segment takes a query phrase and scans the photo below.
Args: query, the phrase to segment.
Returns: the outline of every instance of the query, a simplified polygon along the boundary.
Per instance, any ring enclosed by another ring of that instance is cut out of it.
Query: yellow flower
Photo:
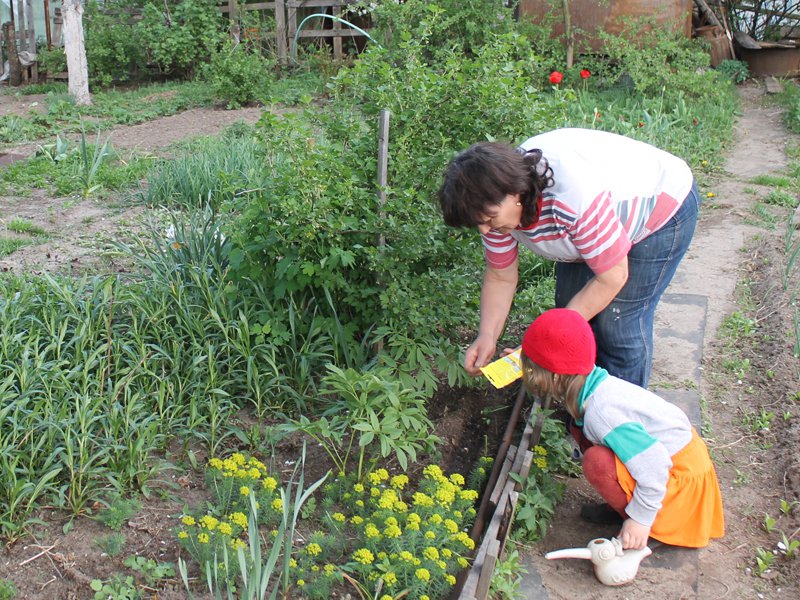
[[[195,519],[191,516],[187,515],[184,515],[181,520],[184,525],[191,526],[195,525],[196,523]]]
[[[185,539],[189,537],[187,532],[185,531],[180,531],[178,534],[178,538],[181,539]]]
[[[715,196],[716,195],[712,192],[709,192],[705,195],[709,198],[711,198]]]
[[[244,496],[248,496],[250,492],[250,488],[246,486],[242,486],[239,490],[241,495]]]
[[[403,474],[397,475],[392,477],[390,481],[391,486],[396,489],[401,490],[408,484],[409,480],[408,476]]]
[[[479,495],[477,491],[473,490],[464,490],[459,493],[460,498],[465,500],[472,501],[476,500]]]
[[[459,531],[459,527],[457,523],[451,519],[447,519],[443,522],[445,527],[449,533],[454,534]]]
[[[380,597],[380,600],[393,600],[393,597],[387,594],[385,594]],[[384,581],[386,581],[386,577],[384,577]],[[387,582],[388,584],[388,581]]]
[[[245,465],[246,461],[244,457],[241,453],[235,453],[231,455],[231,460],[238,466]]]
[[[383,522],[387,525],[398,525],[398,521],[396,517],[390,516],[392,517],[385,518],[387,519]]]
[[[305,586],[305,581],[302,579],[298,579],[297,582],[297,586],[301,588]]]
[[[249,477],[252,479],[259,479],[261,475],[261,473],[257,468],[253,467],[251,467],[247,472]]]
[[[430,580],[430,573],[427,569],[423,568],[420,568],[415,571],[415,575],[419,580],[424,581],[426,582]]]
[[[318,572],[320,568],[319,565],[314,564],[314,565],[311,566],[311,571],[314,572]]]
[[[441,515],[437,513],[438,514],[433,514],[429,519],[429,523],[436,525],[440,524],[444,521]]]
[[[425,532],[424,537],[427,539],[434,539],[437,537],[436,536],[435,532],[429,530]]]
[[[379,537],[380,533],[376,525],[372,523],[368,523],[365,527],[365,534],[367,538]]]
[[[328,563],[323,568],[324,574],[328,576],[332,576],[336,569],[335,565]]]
[[[216,518],[210,515],[204,515],[200,520],[201,526],[209,530],[214,530],[217,526],[219,522]]]
[[[466,485],[465,484],[465,480],[463,476],[461,474],[457,473],[453,473],[450,477],[450,481],[454,484],[460,486]]]
[[[419,524],[421,521],[421,517],[416,513],[410,513],[407,519],[409,523],[413,522]]]
[[[384,577],[384,580],[387,585],[391,586],[397,583],[398,579],[396,574],[395,573],[390,571],[389,573],[388,571]],[[391,599],[391,596],[386,596]]]
[[[437,465],[429,465],[423,470],[423,474],[434,480],[438,481],[444,478],[443,470]]]
[[[469,564],[467,559],[463,557],[458,557],[457,560],[457,564],[462,568],[466,568]]]
[[[235,512],[228,516],[229,520],[243,529],[247,529],[248,525],[247,517],[244,513],[240,512]]]
[[[451,574],[445,574],[444,577],[445,581],[450,585],[455,585],[456,581],[456,577]]]
[[[204,532],[203,532],[199,534],[197,538],[199,543],[206,544],[209,542],[210,538],[208,534]]]
[[[358,499],[355,503],[358,507],[363,507],[364,505],[364,504],[363,500]]]
[[[230,539],[230,547],[235,551],[246,546],[245,542],[243,540],[235,538]]]
[[[546,459],[541,457],[534,458],[534,462],[538,468],[543,470],[547,468],[547,463]]]
[[[363,518],[360,516],[356,515],[351,518],[351,523],[355,524],[353,525],[358,525],[362,523],[363,522]]]
[[[373,553],[369,550],[365,548],[362,548],[355,551],[353,555],[353,559],[357,562],[366,565],[372,564],[374,561],[374,557]]]
[[[361,493],[363,493],[365,488],[364,488],[363,484],[359,483],[356,483],[353,487],[354,491],[360,494]]]
[[[420,600],[430,600],[430,597],[427,595],[422,595],[421,597],[420,595]]]
[[[436,564],[442,571],[446,571],[447,567],[447,565],[445,561],[443,560],[438,560],[437,562],[436,560]]]
[[[333,521],[334,520],[338,522],[343,522],[346,520],[346,516],[340,512],[336,512],[332,514]]]
[[[307,553],[313,556],[317,556],[322,553],[322,549],[320,545],[316,543],[310,543],[306,549]]]
[[[290,566],[290,568],[297,568],[298,564],[296,560],[297,559],[291,558],[289,562]]]
[[[425,507],[429,507],[434,505],[433,501],[430,497],[425,494],[421,492],[415,492],[413,495],[413,504],[416,506]]]
[[[223,463],[221,459],[217,458],[213,458],[209,460],[209,466],[212,468],[216,469],[221,470],[223,466]]]
[[[427,559],[433,561],[437,561],[439,558],[439,553],[438,549],[432,546],[429,546],[423,550],[423,556]]]
[[[404,550],[399,553],[399,557],[400,559],[408,562],[412,562],[414,558],[412,553],[406,550]]]
[[[402,536],[402,531],[399,526],[395,525],[388,525],[384,530],[384,535],[388,538],[396,538]]]
[[[442,548],[441,551],[441,555],[445,558],[450,558],[452,555],[452,551],[448,548]]]
[[[272,509],[278,511],[278,510],[282,510],[283,506],[283,500],[280,498],[276,498],[272,501],[271,505]]]
[[[224,535],[230,536],[232,533],[232,527],[229,523],[225,522],[223,522],[219,524],[219,531]]]
[[[270,477],[265,477],[262,481],[263,488],[269,491],[274,491],[277,486],[277,482],[274,478]]]
[[[370,489],[370,493],[371,497],[379,497],[381,494],[380,488],[372,487]]]

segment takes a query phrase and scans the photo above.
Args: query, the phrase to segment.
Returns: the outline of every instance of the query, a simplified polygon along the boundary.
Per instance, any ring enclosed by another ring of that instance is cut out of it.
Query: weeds
[[[39,236],[46,235],[46,231],[42,228],[31,221],[26,219],[16,217],[10,220],[6,226],[8,230],[18,233]]]

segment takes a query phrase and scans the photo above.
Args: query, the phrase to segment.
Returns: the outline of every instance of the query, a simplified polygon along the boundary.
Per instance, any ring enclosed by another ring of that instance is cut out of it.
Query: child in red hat
[[[715,471],[706,446],[681,409],[640,387],[610,375],[595,364],[596,344],[590,324],[577,312],[569,309],[554,309],[545,312],[532,323],[524,335],[522,346],[523,381],[528,390],[542,397],[550,397],[562,403],[588,441],[583,456],[583,470],[587,479],[608,504],[622,519],[620,539],[624,548],[643,548],[650,537],[668,544],[689,547],[705,547],[710,539],[724,536],[724,521],[720,490]]]

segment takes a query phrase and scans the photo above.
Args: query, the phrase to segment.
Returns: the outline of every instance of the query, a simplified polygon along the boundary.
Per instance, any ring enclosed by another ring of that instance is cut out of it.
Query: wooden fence
[[[315,13],[321,13],[339,17],[344,7],[355,2],[352,0],[276,0],[272,2],[243,2],[239,0],[220,0],[220,9],[223,14],[227,14],[231,21],[235,21],[240,11],[262,11],[275,16],[275,31],[262,34],[266,37],[275,38],[278,57],[282,64],[288,64],[294,40],[320,39],[332,39],[334,61],[341,61],[343,57],[343,45],[342,40],[346,38],[363,37],[363,33],[347,26],[335,19],[319,19],[309,22],[298,32],[298,27],[304,18]]]

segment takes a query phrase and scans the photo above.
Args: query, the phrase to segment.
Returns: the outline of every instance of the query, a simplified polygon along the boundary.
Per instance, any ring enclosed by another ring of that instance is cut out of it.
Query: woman
[[[647,388],[652,364],[653,322],[656,305],[674,274],[691,241],[696,224],[700,200],[691,170],[683,160],[645,143],[607,132],[571,128],[555,130],[530,138],[518,148],[499,143],[479,142],[456,156],[449,165],[438,196],[446,225],[457,227],[477,227],[484,242],[486,265],[482,289],[479,335],[466,351],[464,367],[473,376],[493,358],[517,288],[519,244],[556,262],[556,307],[574,309],[591,323],[597,342],[598,364],[616,377]]]

